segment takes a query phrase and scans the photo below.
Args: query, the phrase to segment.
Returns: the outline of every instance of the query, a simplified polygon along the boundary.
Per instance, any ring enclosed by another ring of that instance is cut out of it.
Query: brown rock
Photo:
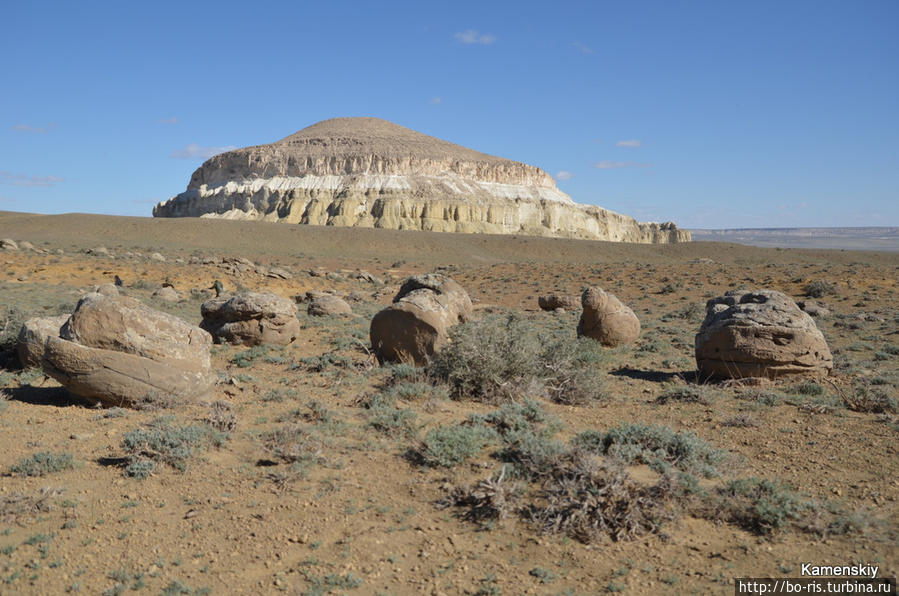
[[[570,310],[577,310],[581,305],[580,297],[568,295],[550,295],[548,296],[540,296],[538,299],[538,304],[541,309],[547,311],[552,311],[557,309]]]
[[[612,294],[604,291],[598,287],[586,289],[581,298],[583,310],[577,329],[578,336],[585,336],[596,340],[605,346],[612,347],[633,342],[640,336],[640,322],[633,310],[623,304]]]
[[[206,332],[176,317],[152,309],[131,298],[93,293],[82,298],[72,315],[60,330],[57,337],[47,337],[42,363],[45,371],[75,394],[113,405],[132,405],[156,398],[183,401],[198,397],[210,389],[216,378],[211,372],[209,349],[212,340]]]
[[[17,351],[19,359],[23,367],[28,368],[41,366],[46,342],[49,337],[59,337],[61,327],[65,324],[70,315],[61,315],[54,317],[38,317],[26,320],[18,336]]]
[[[180,300],[178,292],[171,287],[164,287],[157,290],[153,293],[152,297],[163,301],[170,302],[176,302]]]
[[[206,301],[201,306],[202,320],[200,327],[212,334],[214,341],[218,343],[244,344],[250,346],[265,344],[287,345],[299,336],[300,324],[296,317],[297,308],[291,300],[269,293],[245,293],[233,296],[218,298]]]
[[[352,310],[348,303],[339,297],[329,294],[320,294],[316,297],[312,298],[307,308],[307,314],[314,316],[352,315]]]
[[[466,291],[449,277],[437,273],[409,277],[404,283],[390,306],[377,313],[372,319],[370,333],[372,345],[380,361],[409,362],[423,366],[449,339],[448,331],[453,325],[468,320],[472,311],[471,301]]]
[[[790,375],[808,376],[817,378],[827,376],[833,368],[833,359],[825,338],[811,317],[800,309],[792,299],[780,292],[764,289],[751,291],[735,290],[708,301],[706,307],[707,314],[695,339],[695,353],[700,374],[706,378],[732,378],[759,377],[774,378]]]

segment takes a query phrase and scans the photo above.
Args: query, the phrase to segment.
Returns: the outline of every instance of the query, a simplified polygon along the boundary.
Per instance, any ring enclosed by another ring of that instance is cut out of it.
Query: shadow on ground
[[[660,383],[665,383],[677,381],[682,381],[690,383],[695,383],[698,379],[698,371],[694,370],[684,371],[668,372],[652,370],[642,370],[629,367],[623,367],[609,372],[612,375],[626,377],[634,379]]]
[[[6,389],[11,399],[35,405],[63,407],[76,406],[80,406],[88,408],[93,406],[62,387],[45,387],[23,386],[21,387]]]

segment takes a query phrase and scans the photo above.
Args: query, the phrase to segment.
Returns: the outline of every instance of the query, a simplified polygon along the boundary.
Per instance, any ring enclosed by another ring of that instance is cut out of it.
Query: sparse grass
[[[689,403],[697,403],[705,405],[709,405],[718,397],[710,387],[703,385],[686,385],[672,387],[667,389],[655,399],[656,403],[661,404],[665,404],[670,402]]]
[[[204,421],[209,426],[219,432],[227,435],[233,432],[237,425],[237,418],[234,413],[233,406],[228,402],[218,400],[209,404],[208,413]]]
[[[340,575],[331,573],[323,576],[317,575],[304,570],[299,570],[304,577],[307,583],[306,589],[301,594],[301,596],[324,596],[325,594],[338,593],[337,590],[348,590],[357,588],[364,583],[362,579],[355,576],[351,573]]]
[[[802,513],[811,506],[787,485],[774,481],[754,477],[750,478],[732,480],[718,490],[711,513],[713,518],[720,519],[761,535],[769,535],[783,528],[788,524],[799,519]]]
[[[237,353],[231,357],[231,363],[240,368],[246,368],[252,366],[256,361],[269,355],[270,347],[265,345],[258,346],[255,346]]]
[[[307,463],[320,460],[322,447],[320,441],[308,430],[301,424],[286,424],[262,435],[261,440],[263,448],[274,456],[286,463]]]
[[[417,414],[414,410],[397,408],[393,406],[386,405],[376,407],[369,409],[369,418],[368,425],[373,428],[384,434],[394,438],[405,437],[413,437],[416,433],[416,427],[415,422],[417,418]]]
[[[638,423],[625,423],[604,433],[596,431],[585,431],[575,436],[572,444],[590,451],[611,456],[626,463],[636,462],[643,463],[662,470],[670,465],[687,472],[700,474],[707,477],[713,477],[718,475],[717,465],[726,460],[726,453],[716,449],[691,432],[677,432],[668,427]]]
[[[163,463],[183,472],[187,469],[188,460],[208,443],[221,443],[221,434],[207,425],[177,425],[173,417],[167,416],[156,419],[145,428],[139,428],[126,433],[123,437],[122,445],[125,450],[128,461],[125,471],[125,475],[143,480],[154,472],[158,463]]]
[[[846,392],[840,392],[847,409],[864,413],[887,414],[894,414],[899,413],[899,399],[883,386],[874,385],[866,382],[857,382]]]
[[[8,494],[0,495],[0,521],[5,522],[15,521],[20,518],[32,516],[52,511],[55,499],[63,492],[59,489],[43,488],[33,494],[26,494],[19,492]]]
[[[43,476],[74,468],[74,460],[72,454],[68,453],[39,452],[20,460],[10,468],[10,473],[15,475],[24,476]]]

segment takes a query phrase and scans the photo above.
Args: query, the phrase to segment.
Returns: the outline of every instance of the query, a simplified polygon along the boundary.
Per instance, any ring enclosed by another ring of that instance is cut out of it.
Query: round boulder
[[[370,332],[371,343],[380,361],[405,362],[423,365],[449,340],[448,330],[454,325],[468,320],[472,311],[472,304],[468,293],[452,279],[442,274],[433,274],[411,276],[403,283],[392,304],[376,314],[371,321]]]
[[[583,309],[577,329],[578,336],[585,336],[598,341],[604,346],[611,347],[631,343],[639,337],[640,331],[640,322],[633,310],[622,303],[612,294],[604,291],[598,287],[593,287],[585,290],[582,295],[581,302]]]
[[[764,289],[752,291],[735,290],[707,301],[706,316],[695,338],[695,355],[700,374],[706,378],[741,378],[756,377],[773,378],[796,375],[817,378],[828,376],[833,366],[833,358],[825,339],[809,314],[803,312],[791,298],[778,291]]]
[[[17,347],[17,352],[21,365],[26,368],[37,367],[41,366],[45,349],[46,340],[50,337],[59,337],[61,327],[68,321],[69,315],[61,315],[53,317],[39,317],[28,319],[23,325],[18,336]]]
[[[307,309],[308,315],[317,316],[352,315],[352,310],[349,304],[341,298],[332,294],[322,293],[315,293],[311,296],[307,292],[307,298],[309,302]]]
[[[269,293],[254,293],[250,292],[228,297],[215,298],[204,302],[201,307],[202,319],[200,327],[210,333],[216,343],[242,344],[249,346],[264,344],[287,345],[299,336],[300,326],[297,316],[297,308],[291,300]]]
[[[180,296],[177,291],[173,287],[165,286],[155,291],[152,295],[153,298],[167,302],[177,302],[180,300]]]
[[[207,392],[216,380],[211,370],[209,349],[212,342],[208,333],[174,316],[154,310],[131,298],[91,293],[82,298],[71,316],[55,336],[47,336],[42,362],[44,371],[79,396],[117,406],[145,403],[158,399],[171,403],[190,400]]]

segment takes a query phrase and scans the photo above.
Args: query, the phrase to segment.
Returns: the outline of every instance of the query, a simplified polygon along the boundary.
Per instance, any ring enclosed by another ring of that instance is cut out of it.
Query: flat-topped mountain
[[[671,223],[639,223],[635,219],[594,206],[579,205],[559,189],[549,174],[533,166],[475,151],[377,118],[337,118],[317,123],[274,143],[239,149],[213,156],[194,172],[186,191],[154,207],[154,217],[212,217],[354,227],[373,227],[448,232],[520,234],[650,243],[689,242],[690,234]]]

